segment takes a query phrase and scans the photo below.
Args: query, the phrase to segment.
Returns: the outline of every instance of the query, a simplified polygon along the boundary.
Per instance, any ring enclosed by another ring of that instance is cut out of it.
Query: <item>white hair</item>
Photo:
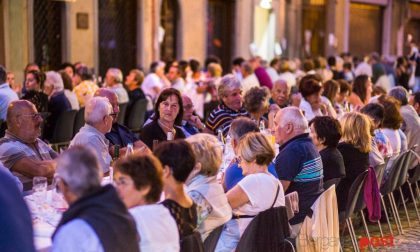
[[[218,89],[218,95],[221,97],[226,96],[226,92],[235,89],[239,88],[242,89],[241,86],[241,82],[232,74],[228,74],[224,76],[223,76],[220,82]]]
[[[103,117],[108,115],[113,112],[112,111],[112,107],[107,98],[103,97],[91,97],[87,102],[85,107],[85,111],[84,115],[86,123],[91,124],[93,124],[99,122],[103,119]]]
[[[286,124],[291,123],[294,125],[294,128],[299,129],[306,131],[308,130],[309,126],[308,127],[308,122],[307,120],[300,109],[296,107],[292,106],[285,108],[281,110],[281,120],[279,123],[281,127],[284,127]]]
[[[60,155],[58,159],[57,168],[56,172],[59,176],[66,184],[71,192],[80,197],[84,196],[92,191],[92,189],[97,188],[101,186],[102,172],[99,166],[97,157],[92,149],[88,147],[80,145],[76,145],[71,147]]]
[[[123,79],[123,75],[121,70],[117,68],[109,68],[107,72],[111,74],[110,75],[114,78],[117,83],[122,83]]]
[[[53,71],[50,71],[46,72],[46,79],[44,83],[45,86],[53,86],[53,93],[59,92],[64,90],[64,86],[62,77],[61,76],[58,72]]]

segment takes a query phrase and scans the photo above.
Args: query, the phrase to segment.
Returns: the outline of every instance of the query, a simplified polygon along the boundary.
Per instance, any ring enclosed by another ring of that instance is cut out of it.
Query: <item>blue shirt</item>
[[[225,184],[226,191],[229,191],[231,189],[240,181],[245,177],[242,173],[242,170],[237,161],[235,161],[226,169],[225,174],[224,184]],[[268,170],[274,177],[278,178],[275,168],[275,167],[274,163],[272,163],[268,166]]]
[[[299,213],[294,216],[289,223],[293,225],[302,223],[312,205],[323,190],[323,167],[321,157],[309,136],[306,132],[291,139],[280,147],[278,156],[276,157],[275,166],[278,176],[280,180],[290,181],[290,184],[285,194],[295,191],[298,193],[299,199]]]
[[[6,118],[7,113],[7,109],[9,105],[11,102],[19,99],[17,95],[10,87],[8,83],[4,83],[0,85],[0,120],[5,120]]]

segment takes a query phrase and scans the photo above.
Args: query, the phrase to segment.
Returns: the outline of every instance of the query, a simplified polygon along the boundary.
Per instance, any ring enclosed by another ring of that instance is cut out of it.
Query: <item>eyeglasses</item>
[[[38,118],[42,118],[42,114],[40,113],[34,113],[32,114],[27,114],[17,115],[18,117],[20,116],[24,116],[31,117],[32,120],[34,120]]]
[[[117,113],[112,113],[108,115],[112,117],[115,118],[117,115]]]

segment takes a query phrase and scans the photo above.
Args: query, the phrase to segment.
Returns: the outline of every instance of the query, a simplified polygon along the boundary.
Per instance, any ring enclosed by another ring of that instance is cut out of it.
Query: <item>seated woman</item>
[[[269,108],[270,91],[265,87],[253,87],[245,94],[244,99],[244,106],[246,110],[250,115],[251,119],[255,121],[259,126],[262,120],[264,124],[267,128],[269,124],[267,119],[263,116],[268,112]]]
[[[44,131],[44,139],[51,140],[57,121],[62,113],[66,111],[71,110],[71,105],[64,93],[64,86],[62,78],[60,74],[54,71],[50,71],[46,73],[46,78],[44,86],[44,93],[48,95],[49,102],[48,103],[48,109],[50,114],[47,118]]]
[[[336,95],[335,100],[335,108],[338,118],[340,118],[345,112],[349,112],[350,110],[349,104],[348,101],[347,101],[352,89],[350,84],[345,80],[337,80],[340,86],[339,93]]]
[[[188,138],[187,140],[190,144],[196,158],[196,164],[186,182],[187,190],[188,194],[193,200],[197,206],[198,218],[198,231],[200,232],[203,242],[211,232],[216,228],[222,225],[231,219],[232,215],[232,211],[222,187],[222,185],[217,181],[216,176],[221,165],[222,161],[222,150],[219,146],[220,144],[215,136],[203,133],[199,133]]]
[[[181,139],[179,140],[164,142],[158,145],[154,151],[154,153],[161,162],[163,167],[163,181],[164,183],[163,190],[165,194],[165,200],[161,204],[168,208],[172,216],[176,221],[181,242],[181,251],[182,249],[182,240],[188,236],[193,235],[197,227],[197,212],[195,204],[185,191],[184,184],[196,164],[194,154],[190,144]]]
[[[322,160],[323,166],[323,173],[324,177],[323,180],[324,182],[335,178],[341,178],[345,177],[345,169],[344,164],[343,157],[337,148],[339,142],[342,134],[341,126],[338,120],[328,116],[323,116],[321,117],[316,117],[309,122],[310,130],[310,136],[313,142],[320,154]]]
[[[33,70],[32,70],[28,72],[27,71],[25,78],[25,87],[26,91],[24,95],[21,99],[30,101],[31,102],[35,105],[37,110],[40,113],[49,111],[48,110],[48,96],[42,92],[43,88],[44,88],[45,74],[41,72]]]
[[[300,104],[300,108],[303,112],[308,121],[312,120],[316,116],[321,116],[326,115],[331,116],[335,118],[336,116],[336,112],[327,98],[321,96],[322,90],[323,90],[321,81],[317,77],[313,75],[307,75],[300,80],[299,90],[303,98]]]
[[[162,174],[162,166],[157,158],[150,154],[146,155],[134,155],[118,160],[115,166],[115,184],[120,197],[135,220],[140,239],[139,246],[141,251],[179,251],[179,236],[176,223],[167,208],[160,204],[155,204],[159,201],[163,187]]]
[[[394,98],[390,96],[382,96],[378,98],[379,103],[384,106],[384,116],[382,124],[382,131],[389,140],[391,145],[394,156],[399,154],[401,152],[407,150],[407,140],[405,134],[400,130],[403,120],[400,110],[400,105],[398,101]]]
[[[344,162],[346,176],[341,181],[337,188],[337,201],[339,211],[345,211],[349,190],[353,181],[355,180],[357,176],[368,169],[369,165],[369,153],[371,149],[371,125],[370,120],[366,115],[356,112],[349,112],[340,119],[340,123],[343,131],[342,139],[337,148],[342,154]]]
[[[285,205],[285,200],[283,188],[279,180],[268,172],[267,167],[275,156],[273,148],[265,136],[260,133],[249,133],[240,140],[238,147],[238,152],[240,161],[239,163],[245,176],[234,188],[227,192],[227,198],[233,210],[233,216],[231,220],[226,223],[218,242],[215,251],[233,251],[236,247],[243,233],[248,225],[257,214],[268,209],[272,206],[276,207]]]
[[[152,150],[154,141],[161,142],[165,141],[169,139],[181,139],[186,137],[179,126],[182,122],[183,114],[183,105],[181,95],[179,91],[173,88],[169,88],[162,91],[157,100],[154,108],[154,112],[153,121],[142,128],[140,135],[140,139]]]
[[[349,97],[348,100],[352,108],[352,110],[358,111],[359,110],[370,101],[372,93],[372,83],[370,77],[366,75],[360,75],[355,78],[355,79],[352,86],[352,92]]]
[[[393,151],[392,152],[392,147],[388,138],[383,132],[381,128],[383,123],[384,115],[384,108],[381,104],[377,103],[370,103],[362,108],[360,112],[367,115],[371,118],[372,122],[373,137],[371,153],[369,154],[370,164],[373,167],[382,163],[384,163],[384,160],[392,155]]]

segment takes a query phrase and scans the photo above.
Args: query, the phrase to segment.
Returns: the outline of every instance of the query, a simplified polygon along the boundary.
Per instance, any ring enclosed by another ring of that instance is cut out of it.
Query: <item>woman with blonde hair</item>
[[[372,139],[371,132],[371,121],[367,116],[358,112],[351,112],[343,115],[343,116],[340,120],[343,132],[341,141],[337,147],[343,157],[345,167],[346,177],[342,179],[337,188],[337,195],[339,211],[344,211],[346,206],[348,193],[352,183],[358,175],[367,170],[369,166],[369,153],[371,149],[371,143]]]
[[[267,138],[261,133],[247,133],[240,141],[237,148],[238,152],[239,165],[241,166],[244,177],[237,185],[227,192],[227,198],[229,203],[232,208],[233,216],[231,220],[226,223],[218,242],[215,251],[234,251],[243,233],[248,225],[257,214],[272,207],[285,206],[285,201],[283,188],[279,180],[269,173],[267,167],[271,162],[275,155],[274,150]]]
[[[196,164],[185,183],[187,187],[187,193],[197,205],[198,225],[198,231],[200,232],[203,242],[211,232],[216,228],[222,225],[231,219],[232,215],[232,210],[229,204],[225,193],[221,184],[218,182],[216,177],[222,162],[222,150],[216,137],[212,135],[203,133],[199,133],[188,138],[186,140],[191,146],[196,159]]]

